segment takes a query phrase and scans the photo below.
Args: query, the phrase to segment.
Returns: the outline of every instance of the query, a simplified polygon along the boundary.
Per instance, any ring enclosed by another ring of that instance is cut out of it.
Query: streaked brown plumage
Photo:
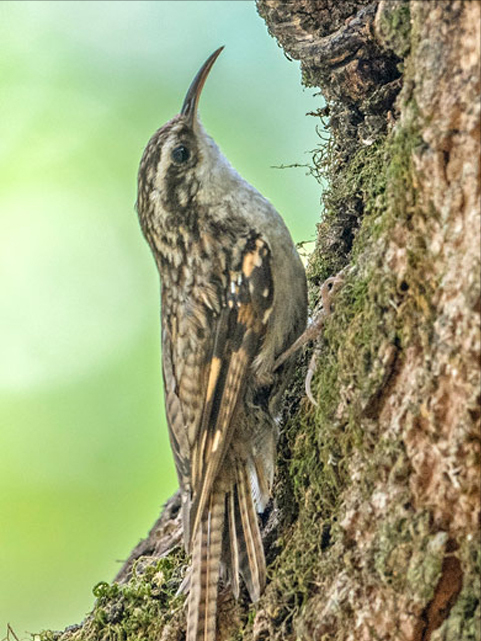
[[[203,84],[222,47],[209,57],[190,86],[180,113],[155,133],[145,149],[139,169],[137,207],[142,230],[152,250],[161,278],[162,324],[162,353],[165,402],[170,438],[182,495],[182,511],[185,547],[193,555],[189,583],[187,641],[211,641],[215,639],[218,583],[222,564],[227,568],[234,595],[239,597],[241,575],[253,602],[259,598],[266,581],[265,557],[257,518],[268,502],[274,471],[277,428],[275,419],[279,397],[285,385],[291,362],[274,371],[274,360],[293,343],[305,327],[307,310],[305,273],[288,231],[274,207],[234,171],[197,119],[197,104]]]

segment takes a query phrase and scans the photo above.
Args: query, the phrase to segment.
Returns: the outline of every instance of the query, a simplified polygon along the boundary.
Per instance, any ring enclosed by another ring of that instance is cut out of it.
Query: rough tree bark
[[[310,405],[302,395],[303,367],[287,395],[274,502],[263,521],[269,567],[269,585],[257,606],[234,602],[227,588],[220,594],[219,639],[440,641],[481,640],[479,591],[480,437],[480,158],[480,5],[479,1],[336,0],[257,0],[258,11],[287,54],[301,61],[304,83],[320,87],[329,107],[316,115],[329,125],[331,140],[315,154],[313,171],[329,183],[317,244],[309,265],[312,302],[314,306],[320,282],[348,265],[346,278],[318,346],[318,368],[313,385],[319,406]],[[83,623],[60,633],[42,632],[42,641],[184,639],[184,600],[174,596],[187,563],[180,546],[179,499],[174,495],[148,537],[138,545],[113,584],[96,586],[96,607]]]

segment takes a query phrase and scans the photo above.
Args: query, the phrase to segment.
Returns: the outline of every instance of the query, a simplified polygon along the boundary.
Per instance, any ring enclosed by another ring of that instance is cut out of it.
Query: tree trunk
[[[345,280],[316,349],[318,365],[313,384],[317,408],[303,397],[304,368],[286,397],[274,503],[265,519],[264,536],[269,566],[269,584],[258,605],[234,601],[227,587],[220,594],[219,639],[366,641],[467,641],[480,639],[480,550],[479,546],[480,480],[480,158],[480,5],[479,1],[336,0],[257,0],[258,10],[288,56],[301,60],[304,83],[320,87],[329,106],[317,115],[329,124],[331,139],[314,154],[314,171],[329,183],[315,249],[308,270],[313,305],[322,281],[345,267]],[[174,495],[148,537],[135,550],[114,584],[96,586],[96,607],[83,624],[59,633],[43,632],[42,640],[124,640],[184,639],[183,597],[174,597],[187,563],[180,544],[179,501]]]

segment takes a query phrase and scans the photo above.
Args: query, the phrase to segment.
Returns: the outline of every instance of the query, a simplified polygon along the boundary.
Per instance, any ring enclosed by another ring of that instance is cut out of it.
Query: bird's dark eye
[[[190,157],[190,152],[188,148],[183,145],[179,145],[172,150],[171,155],[172,159],[178,164],[186,163]]]

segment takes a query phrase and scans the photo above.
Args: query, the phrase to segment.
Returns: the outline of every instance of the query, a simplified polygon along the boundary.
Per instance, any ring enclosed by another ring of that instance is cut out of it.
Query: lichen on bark
[[[301,60],[304,83],[321,88],[329,107],[318,114],[329,125],[331,140],[315,154],[313,171],[328,184],[316,245],[308,269],[313,306],[322,280],[348,266],[346,279],[318,345],[318,366],[313,386],[319,406],[314,407],[303,397],[303,366],[287,393],[275,491],[276,500],[265,517],[264,532],[269,568],[269,584],[258,605],[234,601],[227,588],[220,594],[219,639],[366,641],[477,641],[481,640],[479,523],[480,421],[480,215],[479,116],[480,4],[473,0],[419,2],[404,0],[359,1],[303,0],[287,3],[257,0],[257,8],[288,55]],[[184,613],[181,599],[174,596],[187,564],[181,549],[177,498],[173,498],[146,540],[133,553],[115,584],[97,586],[97,604],[85,623],[60,633],[44,632],[41,641],[184,639]]]

